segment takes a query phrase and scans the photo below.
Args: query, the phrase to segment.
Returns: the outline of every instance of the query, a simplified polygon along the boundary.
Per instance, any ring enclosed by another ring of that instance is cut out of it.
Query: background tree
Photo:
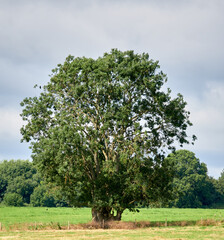
[[[4,177],[0,175],[0,202],[2,202],[4,197],[5,191],[6,193],[7,185],[7,181]],[[1,165],[0,164],[0,169],[1,169]],[[1,170],[0,171],[1,173]]]
[[[22,204],[26,203],[29,204],[30,202],[30,196],[32,193],[34,189],[38,184],[40,180],[38,176],[36,168],[35,168],[31,162],[22,160],[14,160],[6,161],[6,160],[0,163],[0,200],[5,202],[8,206],[9,205],[17,202],[15,201],[11,201],[14,195],[15,197],[19,203],[20,206],[21,204],[21,198],[22,200]],[[17,196],[19,195],[20,197]]]
[[[218,184],[217,188],[221,195],[222,194],[224,197],[224,169],[221,173],[221,174],[218,180],[218,183],[217,186]]]
[[[34,190],[30,198],[30,203],[35,207],[68,207],[69,205],[65,197],[62,193],[60,188],[55,186],[52,184],[48,184],[42,181]]]
[[[224,169],[221,173],[220,177],[216,180],[217,179],[212,179],[213,181],[213,185],[215,186],[217,193],[216,200],[217,198],[216,203],[217,201],[216,207],[220,207],[223,208],[224,204]]]
[[[10,181],[8,184],[7,188],[6,193],[16,193],[22,197],[23,201],[23,203],[25,203],[29,204],[30,202],[30,197],[33,192],[35,188],[36,186],[37,188],[38,183],[31,178],[26,179],[23,175],[22,176],[18,176]]]
[[[77,206],[84,205],[92,207],[92,216],[95,221],[108,220],[120,220],[122,212],[126,209],[133,210],[139,201],[144,201],[147,206],[152,201],[169,199],[170,193],[170,181],[173,172],[164,160],[165,150],[174,150],[173,144],[175,140],[181,144],[189,142],[186,132],[187,127],[191,124],[189,120],[189,113],[185,109],[186,103],[180,94],[172,99],[170,95],[171,91],[163,92],[161,88],[166,80],[166,76],[161,72],[157,61],[150,60],[148,54],[136,54],[132,51],[121,52],[115,49],[96,60],[89,58],[76,58],[69,56],[63,64],[54,69],[49,83],[43,87],[43,91],[39,97],[25,98],[21,104],[23,111],[21,115],[26,124],[21,130],[24,140],[31,143],[34,162],[48,180],[57,183],[67,195],[71,203]]]
[[[20,207],[24,205],[23,198],[20,194],[13,192],[15,193],[8,192],[10,193],[6,193],[4,196],[4,201],[3,201],[6,206],[13,206]]]
[[[31,204],[35,207],[53,207],[57,206],[55,204],[54,196],[51,196],[53,195],[49,193],[49,187],[48,189],[47,185],[41,184],[39,186],[35,188],[31,196]]]
[[[195,208],[209,206],[216,201],[216,191],[212,179],[208,177],[206,164],[202,163],[196,158],[194,153],[190,151],[186,150],[179,150],[174,153],[171,153],[167,158],[168,162],[173,165],[175,173],[175,177],[173,183],[176,195],[174,201],[170,204],[173,206],[183,208]]]

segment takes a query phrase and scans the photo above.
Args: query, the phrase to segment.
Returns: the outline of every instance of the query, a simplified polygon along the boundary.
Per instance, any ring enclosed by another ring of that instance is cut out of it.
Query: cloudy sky
[[[59,63],[63,63],[66,57],[70,54],[74,56],[83,56],[95,58],[102,56],[104,52],[109,52],[113,47],[122,50],[133,50],[137,53],[148,52],[151,58],[160,62],[161,70],[167,74],[168,78],[167,87],[171,88],[174,96],[179,92],[183,94],[191,114],[191,120],[194,126],[188,131],[197,135],[198,139],[194,146],[184,146],[194,152],[201,162],[206,163],[209,171],[209,175],[218,178],[224,167],[224,19],[224,0],[218,0],[69,0],[0,0],[0,152],[0,160],[7,159],[30,159],[31,152],[26,143],[20,143],[21,136],[19,130],[23,123],[19,115],[21,111],[20,103],[25,97],[39,94],[33,87],[35,84],[43,85],[48,82],[51,71]]]

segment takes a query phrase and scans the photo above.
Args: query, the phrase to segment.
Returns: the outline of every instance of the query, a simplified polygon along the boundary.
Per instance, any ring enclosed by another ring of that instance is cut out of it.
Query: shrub
[[[5,205],[10,206],[23,206],[23,198],[20,194],[16,193],[6,193],[4,196],[4,197],[3,201]]]
[[[43,185],[39,185],[39,186],[35,188],[30,198],[30,203],[35,207],[40,207],[38,206],[45,207],[55,207],[55,201],[54,197],[50,194],[49,193],[47,186]]]

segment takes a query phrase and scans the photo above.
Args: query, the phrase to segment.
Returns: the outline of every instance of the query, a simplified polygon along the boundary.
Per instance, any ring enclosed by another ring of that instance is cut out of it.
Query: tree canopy
[[[0,202],[4,202],[6,204],[11,205],[15,204],[16,205],[22,205],[25,203],[30,203],[30,195],[32,194],[33,190],[38,184],[39,181],[37,171],[33,164],[27,160],[26,161],[22,160],[12,160],[8,161],[4,160],[4,161],[0,162]],[[18,204],[16,203],[18,199]]]
[[[220,176],[217,180],[214,181],[214,185],[216,189],[218,194],[217,198],[217,202],[221,203],[222,206],[224,202],[224,169],[223,169]]]
[[[9,161],[5,160],[0,162],[0,203],[4,205],[11,206],[22,206],[30,204],[35,207],[36,206],[56,207],[57,206],[63,207],[64,206],[68,206],[65,196],[61,192],[61,188],[51,183],[47,183],[43,181],[41,175],[37,170],[33,163],[27,160],[11,160]]]
[[[208,206],[212,204],[216,201],[216,197],[217,195],[215,187],[212,181],[207,174],[207,167],[205,163],[201,163],[199,159],[195,155],[193,152],[186,150],[179,150],[174,153],[169,154],[166,160],[174,166],[175,176],[173,181],[175,196],[175,198],[171,205],[176,207],[183,208],[195,208]]]
[[[172,176],[172,170],[164,159],[165,154],[167,150],[174,150],[174,143],[178,141],[181,145],[191,141],[186,132],[191,123],[189,119],[189,112],[185,110],[186,104],[181,94],[174,98],[171,97],[171,90],[163,91],[162,88],[167,79],[166,75],[161,71],[158,62],[150,59],[148,53],[136,54],[132,51],[122,52],[114,48],[110,53],[106,53],[97,59],[68,56],[63,64],[59,64],[52,72],[51,78],[48,84],[44,86],[39,97],[29,97],[24,99],[21,104],[23,110],[21,115],[25,123],[21,130],[23,141],[31,142],[32,158],[47,179],[61,186],[72,204],[76,206],[92,206],[93,219],[97,221],[112,219],[120,220],[123,209],[135,210],[136,203],[143,201],[147,205],[154,201],[168,199],[170,195],[170,180]]]

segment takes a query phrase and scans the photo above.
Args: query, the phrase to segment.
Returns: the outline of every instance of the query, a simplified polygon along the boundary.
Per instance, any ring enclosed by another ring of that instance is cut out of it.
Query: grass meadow
[[[68,230],[60,231],[62,230],[29,231],[20,231],[0,232],[0,239],[18,239],[47,240],[52,239],[56,240],[69,239],[82,240],[86,239],[97,240],[114,240],[118,239],[125,240],[147,240],[145,239],[153,240],[176,239],[176,240],[189,239],[193,239],[202,240],[206,239],[213,240],[220,240],[224,239],[224,228],[219,227],[215,226],[211,227],[201,227],[196,226],[192,227],[178,227],[156,228],[139,229],[133,230],[122,229],[98,230]]]
[[[140,209],[140,213],[133,213],[125,211],[122,218],[122,222],[117,224],[115,229],[96,229],[87,223],[91,222],[91,209],[87,208],[49,208],[17,207],[0,207],[0,220],[1,226],[0,235],[0,239],[79,239],[155,239],[224,239],[224,209],[165,209],[161,208],[157,209]],[[144,226],[142,228],[132,228],[132,226]],[[140,222],[147,222],[150,226],[146,224],[141,225]],[[122,229],[116,229],[120,227]]]

